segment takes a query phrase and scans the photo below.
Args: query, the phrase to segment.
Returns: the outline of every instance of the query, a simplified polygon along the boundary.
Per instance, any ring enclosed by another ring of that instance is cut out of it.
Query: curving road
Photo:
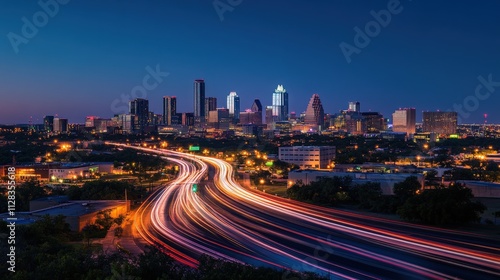
[[[222,160],[164,150],[160,151],[146,148],[134,147],[145,152],[159,154],[178,164],[180,171],[176,180],[153,194],[136,213],[135,221],[138,232],[149,243],[159,247],[180,262],[196,267],[198,257],[203,254],[245,263],[304,271],[311,271],[334,278],[353,279],[500,279],[500,239],[493,240],[480,235],[416,225],[306,204],[243,188],[233,178],[233,167]],[[198,192],[192,192],[191,187],[195,182],[200,186]]]

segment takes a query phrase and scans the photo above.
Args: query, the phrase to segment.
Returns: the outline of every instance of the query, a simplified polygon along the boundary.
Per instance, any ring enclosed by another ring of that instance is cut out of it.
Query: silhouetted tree
[[[451,184],[449,188],[426,189],[421,194],[409,198],[398,210],[398,214],[404,219],[411,221],[423,222],[423,223],[441,226],[458,225],[479,221],[481,212],[482,214],[486,208],[482,203],[473,200],[474,197],[471,190],[459,184]]]
[[[394,184],[393,191],[396,196],[400,201],[402,205],[407,199],[416,195],[417,195],[417,191],[421,188],[421,184],[416,176],[411,176],[407,178],[402,182]]]

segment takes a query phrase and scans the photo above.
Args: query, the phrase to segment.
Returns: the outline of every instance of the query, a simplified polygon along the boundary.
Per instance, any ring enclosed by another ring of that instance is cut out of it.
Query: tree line
[[[403,219],[408,221],[441,226],[455,226],[480,221],[480,215],[487,209],[482,203],[475,201],[471,190],[458,183],[452,184],[448,187],[438,186],[432,189],[422,189],[417,177],[411,176],[399,183],[394,184],[393,195],[383,195],[380,184],[370,182],[362,184],[353,184],[350,177],[337,177],[330,178],[322,178],[305,186],[299,182],[287,190],[288,197],[301,201],[327,206],[336,206],[340,204],[356,204],[360,208],[367,209],[375,212],[396,213]]]
[[[289,279],[328,279],[312,273],[301,273],[278,269],[253,266],[217,259],[204,255],[198,259],[199,263],[197,268],[187,267],[177,262],[167,254],[154,247],[148,247],[145,252],[137,256],[131,256],[123,252],[107,253],[94,246],[87,246],[83,243],[70,243],[72,234],[63,216],[52,217],[47,216],[31,225],[18,226],[16,230],[16,264],[14,273],[7,270],[7,254],[0,254],[0,279],[24,280],[29,279],[51,280],[56,279],[87,279],[91,280],[108,279],[112,280],[123,279],[179,279],[202,280],[220,280],[247,279],[252,280],[281,279],[285,276]],[[5,222],[0,221],[0,235],[8,235],[8,229]],[[1,252],[7,252],[7,242],[0,242],[0,248]]]

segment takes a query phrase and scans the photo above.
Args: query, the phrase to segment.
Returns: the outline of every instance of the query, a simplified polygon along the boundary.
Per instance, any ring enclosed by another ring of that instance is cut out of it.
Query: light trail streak
[[[233,166],[219,159],[191,155],[172,151],[133,147],[144,152],[158,154],[179,165],[179,176],[164,188],[152,195],[136,214],[136,226],[139,233],[147,242],[162,248],[180,262],[192,266],[198,265],[196,258],[202,254],[234,261],[268,265],[304,271],[308,270],[347,279],[362,278],[366,279],[404,275],[408,278],[440,279],[462,277],[460,272],[494,278],[500,277],[500,248],[492,244],[487,245],[453,239],[448,241],[443,237],[425,238],[428,233],[480,240],[480,235],[466,235],[460,231],[448,230],[437,230],[431,227],[417,227],[403,222],[393,221],[292,201],[243,188],[233,179]],[[209,170],[208,164],[216,170],[213,183],[208,183],[196,193],[191,191],[191,184],[202,182]],[[317,254],[318,246],[327,254]],[[334,239],[320,237],[331,234]],[[415,236],[412,231],[424,231]],[[373,227],[372,223],[381,224]]]

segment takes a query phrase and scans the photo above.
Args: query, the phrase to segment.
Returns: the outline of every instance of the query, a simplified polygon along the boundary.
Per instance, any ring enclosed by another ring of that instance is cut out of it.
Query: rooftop
[[[458,183],[463,183],[467,185],[474,185],[478,186],[489,187],[500,188],[500,184],[498,183],[488,182],[482,181],[464,180],[459,180]]]
[[[67,203],[61,204],[57,206],[39,210],[31,212],[33,214],[38,216],[49,215],[54,216],[58,215],[62,215],[70,217],[75,217],[103,210],[124,204],[125,204],[125,200],[106,200],[98,201],[94,200],[90,201],[86,200],[84,201],[71,201]]]

